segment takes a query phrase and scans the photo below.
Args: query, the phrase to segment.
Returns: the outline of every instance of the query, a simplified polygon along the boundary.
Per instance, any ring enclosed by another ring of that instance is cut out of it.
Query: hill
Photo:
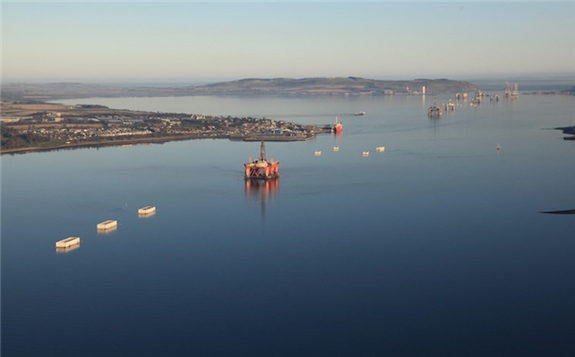
[[[425,85],[426,94],[433,95],[444,93],[451,93],[473,91],[477,89],[474,85],[468,82],[443,79],[422,79],[397,81],[383,80],[377,80],[355,77],[345,78],[311,78],[295,79],[285,78],[263,79],[244,79],[236,81],[224,82],[206,85],[193,88],[195,93],[218,95],[305,95],[378,95],[401,94],[421,94],[422,88]]]
[[[199,86],[181,86],[161,87],[139,86],[121,86],[74,83],[58,83],[36,84],[11,83],[2,85],[2,100],[23,101],[40,101],[71,98],[100,97],[137,97],[148,96],[152,97],[173,96],[204,95],[223,95],[290,96],[346,95],[351,96],[364,95],[421,94],[424,85],[427,95],[473,91],[478,89],[469,82],[444,79],[422,79],[395,81],[385,80],[377,80],[355,77],[346,78],[306,78],[300,79],[280,78],[266,79],[256,78],[216,83]]]

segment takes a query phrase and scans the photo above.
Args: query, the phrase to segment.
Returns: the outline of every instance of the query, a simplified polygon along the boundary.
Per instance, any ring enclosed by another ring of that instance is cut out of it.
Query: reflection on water
[[[156,211],[152,211],[154,212],[145,212],[147,213],[138,212],[138,217],[141,218],[149,218],[155,215],[156,213]]]
[[[262,220],[265,220],[266,205],[269,199],[271,201],[277,199],[279,190],[279,178],[269,180],[265,180],[249,179],[245,180],[245,187],[246,197],[248,201],[251,201],[259,199],[261,206],[261,216]]]
[[[100,236],[101,234],[102,236],[111,235],[117,231],[117,226],[114,227],[105,229],[98,228],[97,230],[97,234]]]
[[[79,249],[80,245],[79,241],[78,244],[72,245],[74,246],[64,247],[57,247],[56,250],[57,253],[68,253],[77,249]]]

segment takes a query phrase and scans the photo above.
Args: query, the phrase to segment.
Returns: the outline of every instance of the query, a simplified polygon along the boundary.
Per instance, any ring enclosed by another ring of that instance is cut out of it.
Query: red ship
[[[342,130],[342,124],[338,119],[336,116],[334,129],[336,134],[340,134]]]

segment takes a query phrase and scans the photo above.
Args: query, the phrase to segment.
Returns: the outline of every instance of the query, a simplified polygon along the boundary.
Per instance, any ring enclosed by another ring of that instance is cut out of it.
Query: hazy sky
[[[135,2],[88,2],[40,3],[4,2],[2,8],[2,82],[91,81],[191,82],[260,77],[360,76],[372,78],[409,79],[419,77],[476,78],[484,75],[575,74],[575,1],[553,3],[435,2],[302,3],[298,2],[279,3]]]

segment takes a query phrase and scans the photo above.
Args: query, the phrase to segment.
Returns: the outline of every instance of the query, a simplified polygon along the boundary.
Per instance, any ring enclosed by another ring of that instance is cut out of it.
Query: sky
[[[209,2],[51,2],[2,1],[2,82],[44,82],[65,81],[86,82],[206,82],[258,77],[263,78],[343,77],[352,76],[381,79],[514,77],[534,74],[545,76],[568,75],[575,77],[575,1],[549,2],[364,2]]]

